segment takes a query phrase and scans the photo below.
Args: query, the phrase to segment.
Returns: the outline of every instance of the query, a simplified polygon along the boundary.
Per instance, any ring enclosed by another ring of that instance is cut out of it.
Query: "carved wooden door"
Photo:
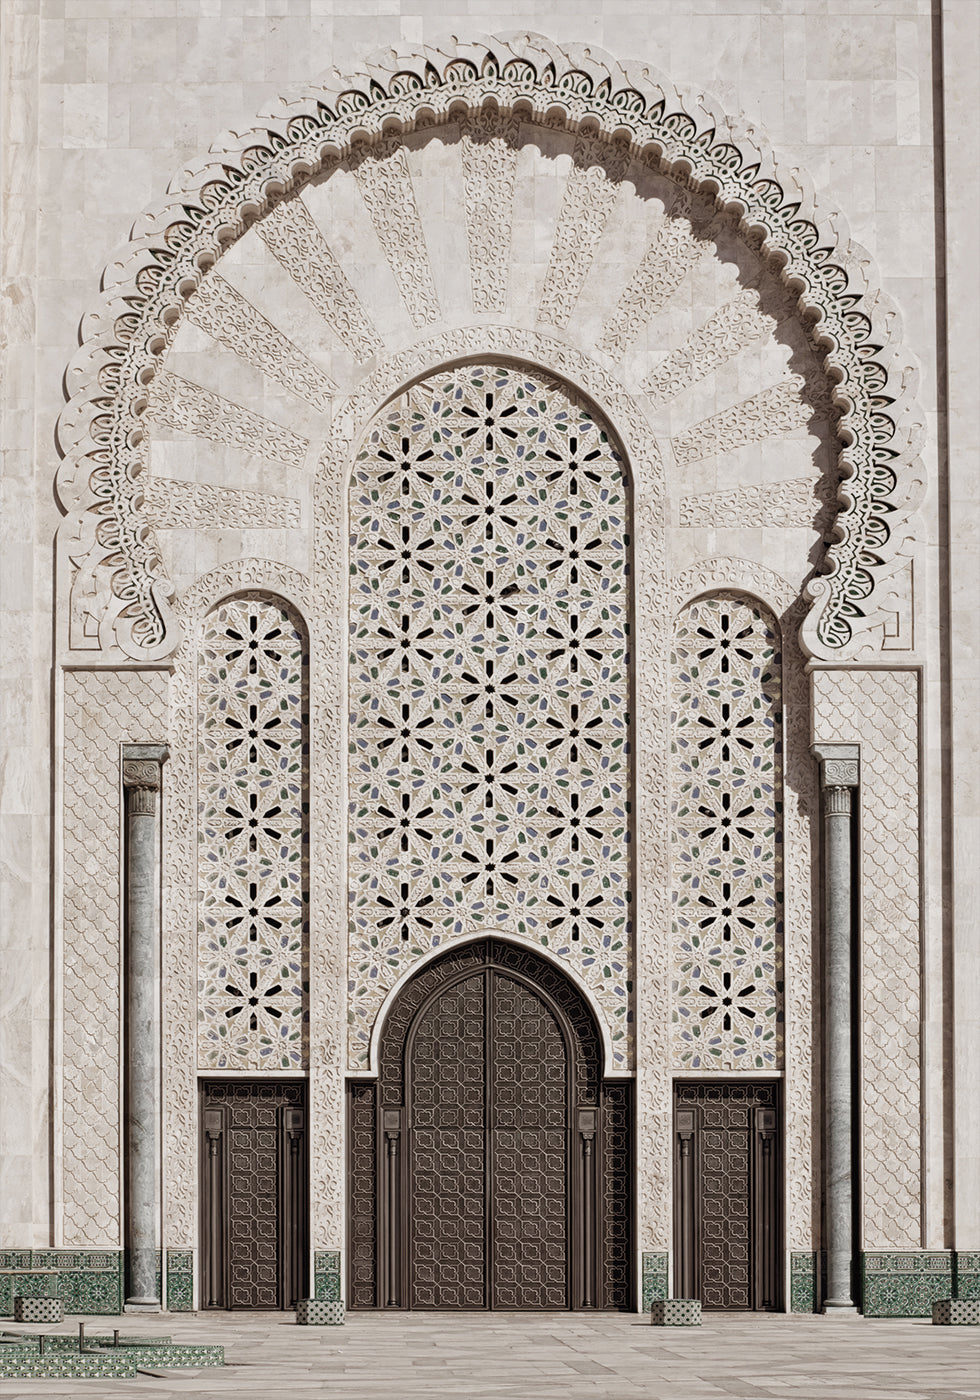
[[[305,1083],[205,1083],[201,1089],[202,1306],[206,1308],[283,1309],[292,1307],[305,1292],[307,1244]]]
[[[780,1176],[779,1085],[772,1083],[691,1083],[675,1085],[675,1296],[700,1299],[705,1310],[777,1310],[780,1306]]]
[[[570,985],[531,952],[490,942],[457,951],[424,972],[392,1015],[382,1051],[384,1072],[380,1083],[350,1086],[351,1214],[351,1305],[446,1309],[552,1309],[629,1306],[630,1097],[628,1085],[601,1086],[595,1029]]]

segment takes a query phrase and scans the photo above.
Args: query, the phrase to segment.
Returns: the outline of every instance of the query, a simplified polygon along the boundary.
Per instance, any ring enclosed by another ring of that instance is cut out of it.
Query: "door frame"
[[[673,1228],[674,1265],[673,1296],[702,1300],[701,1193],[702,1187],[700,1105],[679,1103],[679,1089],[689,1086],[723,1089],[740,1086],[746,1088],[766,1086],[772,1090],[773,1102],[769,1105],[751,1105],[748,1200],[750,1239],[750,1307],[744,1311],[784,1311],[783,1252],[784,1193],[783,1140],[785,1119],[782,1080],[747,1078],[676,1080],[672,1091]]]
[[[417,998],[400,1030],[392,1031],[399,1017],[388,1018],[380,1040],[401,1061],[401,1101],[386,1103],[385,1053],[379,1053],[380,1074],[348,1078],[348,1306],[352,1308],[411,1309],[410,1267],[410,1049],[417,1025],[435,996],[477,973],[498,973],[520,983],[541,1000],[555,1019],[565,1044],[567,1070],[568,1310],[631,1309],[635,1282],[630,1264],[632,1256],[634,1165],[633,1084],[628,1080],[603,1081],[602,1037],[588,1003],[564,972],[529,948],[491,935],[446,949],[444,957],[429,961],[401,989],[406,994],[431,972],[438,978],[438,965],[455,957],[463,962]],[[626,1149],[616,1143],[608,1150],[628,1159],[619,1173],[625,1223],[611,1214],[607,1221],[607,1128],[627,1137]],[[615,1277],[610,1228],[626,1234],[621,1281]],[[369,1241],[355,1230],[355,1215],[363,1212],[369,1197],[373,1206],[373,1235]],[[355,1203],[355,1178],[364,1181],[369,1156],[373,1162],[373,1189],[362,1187]],[[374,1255],[373,1281],[355,1277],[355,1270],[364,1267],[365,1253]],[[556,984],[552,989],[535,980],[533,964],[538,962]],[[508,953],[529,961],[532,970],[508,965]],[[585,1190],[585,1169],[591,1173],[591,1189]],[[582,1100],[582,1085],[588,1078],[591,1086]],[[574,1003],[571,1011],[560,1003],[562,997]]]
[[[293,1308],[297,1299],[307,1295],[309,1271],[309,1181],[308,1081],[284,1076],[282,1080],[208,1077],[198,1080],[200,1227],[200,1309],[249,1311],[231,1307],[229,1300],[229,1245],[230,1165],[227,1144],[228,1102],[208,1102],[210,1092],[217,1088],[300,1088],[298,1104],[277,1104],[277,1218],[278,1230],[277,1289],[279,1310]]]

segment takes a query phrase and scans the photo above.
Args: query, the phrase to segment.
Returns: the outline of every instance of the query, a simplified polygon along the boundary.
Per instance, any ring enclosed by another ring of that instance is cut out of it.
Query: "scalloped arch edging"
[[[763,253],[777,261],[824,357],[840,411],[840,507],[822,575],[807,586],[812,605],[801,627],[801,643],[812,656],[842,660],[872,609],[877,574],[904,543],[900,528],[915,506],[922,484],[914,468],[921,432],[914,401],[918,373],[902,345],[899,313],[872,280],[870,255],[850,240],[841,218],[819,214],[811,187],[799,171],[781,173],[760,133],[725,116],[709,97],[679,91],[643,63],[619,62],[587,46],[561,47],[538,35],[521,33],[379,56],[359,75],[338,76],[281,108],[243,136],[231,135],[173,183],[166,202],[137,219],[130,244],[105,272],[103,301],[82,323],[82,344],[66,372],[70,399],[59,420],[58,437],[64,456],[57,475],[58,499],[67,516],[59,530],[59,567],[75,570],[71,597],[97,600],[98,636],[79,636],[72,646],[119,651],[129,659],[152,663],[170,656],[181,638],[174,596],[141,504],[147,390],[173,337],[187,298],[227,247],[282,197],[338,163],[355,143],[438,124],[491,105],[550,126],[597,130],[607,141],[628,141],[635,154],[656,158],[664,172],[712,195],[758,237]]]

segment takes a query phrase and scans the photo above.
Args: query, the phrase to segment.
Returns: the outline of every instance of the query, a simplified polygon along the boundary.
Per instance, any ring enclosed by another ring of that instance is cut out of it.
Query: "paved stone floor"
[[[288,1313],[186,1315],[124,1319],[124,1332],[172,1335],[174,1341],[224,1344],[228,1364],[225,1369],[150,1374],[126,1381],[0,1381],[3,1400],[88,1396],[109,1400],[173,1400],[186,1396],[274,1400],[289,1396],[352,1400],[458,1400],[684,1400],[980,1400],[980,1341],[977,1328],[939,1328],[927,1321],[843,1320],[779,1315],[713,1316],[699,1329],[655,1329],[637,1315],[354,1314],[342,1328],[297,1327]],[[111,1319],[92,1319],[92,1330],[103,1331]]]

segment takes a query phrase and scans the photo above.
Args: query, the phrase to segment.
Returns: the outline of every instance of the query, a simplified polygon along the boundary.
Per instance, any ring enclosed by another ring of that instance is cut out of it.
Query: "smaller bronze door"
[[[287,1309],[306,1293],[307,1261],[307,1183],[306,1087],[304,1083],[240,1082],[204,1082],[201,1087],[201,1189],[202,1257],[201,1306],[205,1308],[254,1309]]]
[[[699,1083],[675,1084],[674,1126],[675,1248],[675,1296],[700,1299],[704,1310],[778,1310],[781,1305],[780,1262],[781,1252],[779,1083]]]

